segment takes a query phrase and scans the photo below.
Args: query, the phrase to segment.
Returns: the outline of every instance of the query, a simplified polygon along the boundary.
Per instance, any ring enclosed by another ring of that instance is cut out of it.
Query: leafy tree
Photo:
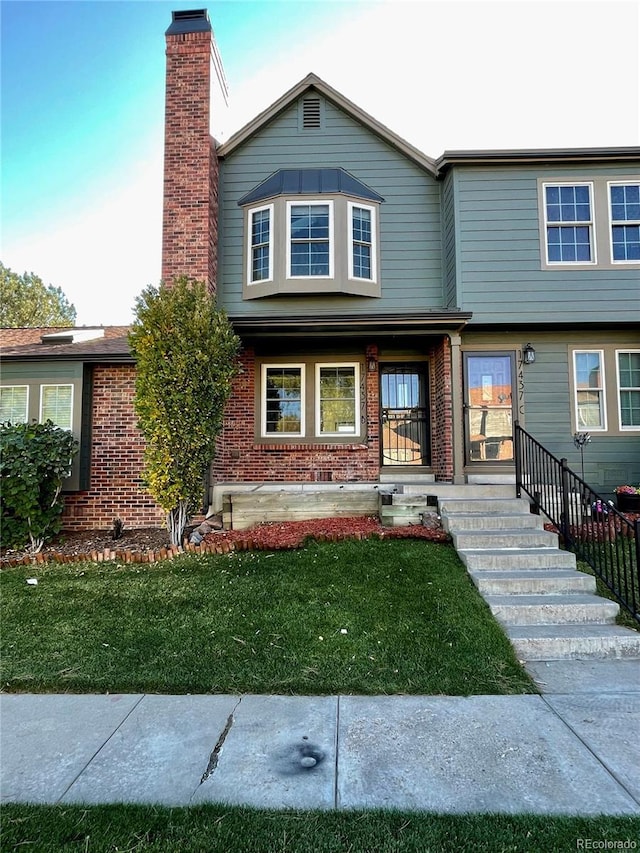
[[[40,551],[45,541],[60,530],[63,503],[60,497],[63,481],[70,474],[73,457],[78,449],[78,443],[70,432],[54,425],[52,421],[48,420],[44,423],[37,422],[14,424],[8,422],[0,424],[0,438],[2,491],[0,497],[2,520],[1,541],[3,546],[21,548],[28,544],[31,552],[36,553]]]
[[[46,286],[40,278],[33,273],[17,274],[0,262],[0,327],[5,328],[53,327],[74,326],[76,319],[76,309],[68,300],[60,287]]]
[[[220,432],[225,405],[231,392],[231,382],[236,373],[239,342],[224,312],[217,309],[204,284],[183,278],[176,279],[173,286],[147,287],[136,300],[135,319],[128,339],[137,363],[135,405],[138,423],[146,442],[144,475],[149,492],[167,514],[167,526],[172,544],[179,544],[189,517],[201,505],[204,477],[214,453],[216,437]]]

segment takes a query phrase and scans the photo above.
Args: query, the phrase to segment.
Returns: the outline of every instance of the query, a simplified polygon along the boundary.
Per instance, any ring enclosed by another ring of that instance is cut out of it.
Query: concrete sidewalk
[[[449,813],[482,812],[562,814],[640,814],[640,660],[594,663],[577,661],[530,665],[530,670],[541,685],[543,695],[449,697],[445,696],[337,696],[303,697],[244,695],[46,695],[5,694],[1,696],[1,802],[66,803],[136,802],[176,806],[220,802],[270,808],[354,809],[383,807]]]

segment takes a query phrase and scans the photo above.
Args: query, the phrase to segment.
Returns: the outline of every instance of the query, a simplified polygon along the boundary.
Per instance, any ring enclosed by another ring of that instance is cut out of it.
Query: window
[[[262,369],[263,407],[262,432],[263,436],[274,435],[291,436],[304,434],[304,373],[302,365],[290,365],[274,366],[264,365]]]
[[[368,206],[357,205],[350,202],[348,206],[349,212],[349,277],[373,281],[376,277],[375,262],[376,255],[375,248],[375,209]]]
[[[250,210],[250,253],[248,267],[251,282],[267,281],[273,279],[273,249],[271,235],[271,225],[273,214],[273,205]]]
[[[630,262],[640,262],[640,183],[620,184],[615,184],[609,184],[610,200],[611,240],[611,255],[613,263]]]
[[[359,432],[358,393],[358,364],[316,365],[316,435],[354,435]]]
[[[311,202],[303,204],[288,202],[287,207],[288,241],[289,247],[287,269],[287,278],[322,277],[329,277],[333,276],[332,241],[332,203]]]
[[[618,269],[622,266],[640,269],[640,182],[636,173],[628,178],[610,175],[587,176],[583,173],[580,177],[574,176],[551,181],[537,178],[538,192],[541,267],[546,270],[571,269]]]
[[[28,386],[7,386],[0,388],[0,422],[25,423],[28,419]]]
[[[620,429],[640,429],[640,351],[617,351],[617,362],[619,410]]]
[[[50,420],[57,426],[63,429],[71,430],[73,415],[73,385],[41,385],[40,412],[40,422]]]
[[[576,413],[576,421],[578,430],[607,430],[605,408],[603,357],[603,352],[599,350],[574,351],[574,378]]]
[[[244,235],[242,297],[246,300],[282,295],[341,294],[369,297],[381,297],[379,240],[381,207],[384,197],[342,168],[278,169],[238,199],[238,205],[242,210]]]
[[[594,259],[593,245],[592,193],[592,184],[559,184],[544,186],[547,257],[548,264],[563,263],[592,263]]]
[[[261,379],[260,402],[260,438],[287,443],[287,438],[307,442],[322,441],[343,442],[347,443],[359,437],[362,429],[361,416],[362,401],[365,394],[363,372],[359,363],[354,361],[332,362],[307,359],[302,363],[262,364],[260,373]]]

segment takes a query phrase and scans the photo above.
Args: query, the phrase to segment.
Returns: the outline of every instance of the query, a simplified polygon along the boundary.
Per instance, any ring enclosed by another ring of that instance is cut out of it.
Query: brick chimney
[[[167,284],[182,275],[207,283],[210,294],[215,295],[217,270],[218,192],[218,161],[215,143],[210,132],[211,108],[221,97],[226,104],[227,90],[224,74],[206,9],[172,12],[172,22],[166,33],[166,77],[162,278]]]

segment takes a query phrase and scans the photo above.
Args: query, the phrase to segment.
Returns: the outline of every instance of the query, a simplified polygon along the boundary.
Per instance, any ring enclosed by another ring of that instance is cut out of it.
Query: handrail
[[[633,522],[617,510],[613,503],[602,497],[569,467],[566,459],[558,459],[516,422],[514,426],[514,445],[517,497],[524,492],[531,498],[533,511],[545,515],[558,531],[564,546],[592,568],[595,574],[636,621],[640,622],[640,518]]]

